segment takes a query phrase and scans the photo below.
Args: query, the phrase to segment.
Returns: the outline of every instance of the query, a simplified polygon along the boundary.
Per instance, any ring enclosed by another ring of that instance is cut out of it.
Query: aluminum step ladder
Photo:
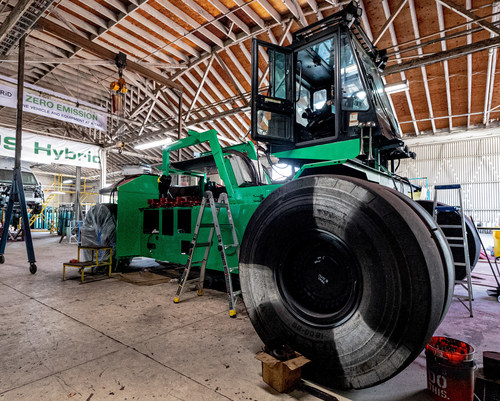
[[[470,313],[470,317],[473,317],[472,300],[473,302],[473,293],[471,277],[471,270],[470,259],[467,235],[465,219],[463,208],[462,193],[462,189],[460,184],[451,184],[447,185],[436,185],[434,189],[433,214],[434,219],[437,223],[439,212],[456,212],[460,215],[461,225],[438,225],[442,228],[461,229],[461,236],[456,237],[450,236],[446,237],[450,247],[463,247],[464,251],[464,262],[454,262],[454,266],[465,266],[466,274],[465,282],[462,280],[456,280],[455,285],[460,285],[467,290],[468,298],[464,299],[457,295],[455,296]],[[438,191],[443,190],[458,190],[459,206],[438,206]],[[461,243],[455,243],[449,241],[461,241]],[[468,300],[468,306],[466,303]]]
[[[227,194],[222,192],[216,204],[211,191],[207,191],[202,201],[189,251],[188,260],[180,280],[177,292],[174,298],[174,303],[179,303],[186,284],[198,281],[197,286],[198,297],[202,295],[205,276],[206,266],[212,245],[213,236],[215,231],[217,237],[218,247],[222,261],[229,307],[229,316],[235,319],[236,315],[235,305],[237,296],[241,294],[241,291],[234,291],[232,281],[231,274],[234,269],[229,267],[227,262],[226,249],[233,248],[238,248],[239,245],[230,208]],[[233,244],[224,244],[221,233],[221,226],[230,227],[232,235]],[[199,279],[188,280],[192,265],[201,263],[200,275]],[[205,227],[210,228],[210,230],[207,242],[198,242],[198,238],[200,229]],[[204,211],[209,202],[213,221],[210,223],[202,223]],[[197,248],[205,248],[203,260],[193,262],[193,257],[194,253]],[[227,209],[228,223],[219,223],[219,213],[222,208]]]

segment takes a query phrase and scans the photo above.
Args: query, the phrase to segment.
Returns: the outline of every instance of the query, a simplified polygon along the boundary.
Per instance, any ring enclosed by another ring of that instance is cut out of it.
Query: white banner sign
[[[26,161],[35,162],[42,164],[48,164],[52,163],[78,166],[96,169],[100,169],[100,147],[73,141],[22,132],[22,148],[21,159]],[[0,128],[0,156],[15,157],[15,131],[10,129]]]
[[[93,110],[85,109],[81,107],[72,106],[31,93],[24,90],[23,110],[27,112],[76,124],[90,128],[94,128],[102,131],[106,131],[107,125],[107,116],[99,113]],[[4,106],[13,108],[17,108],[17,89],[0,83],[0,106]]]

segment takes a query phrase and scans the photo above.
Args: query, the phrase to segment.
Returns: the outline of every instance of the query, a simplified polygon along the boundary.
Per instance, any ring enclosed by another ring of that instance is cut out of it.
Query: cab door
[[[273,144],[281,144],[294,143],[293,125],[294,103],[292,50],[256,39],[252,40],[252,93],[251,122],[252,139],[264,141]]]

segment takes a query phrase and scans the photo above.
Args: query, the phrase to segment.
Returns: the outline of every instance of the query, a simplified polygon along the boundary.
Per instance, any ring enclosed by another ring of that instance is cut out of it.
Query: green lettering
[[[55,149],[54,148],[53,152],[56,157],[56,161],[57,159],[58,161],[61,156],[63,152],[63,150],[60,150],[59,152]]]
[[[100,162],[100,157],[98,155],[94,155],[92,160],[93,162],[99,164]]]
[[[27,95],[26,102],[32,103],[32,96],[28,94]]]
[[[5,137],[4,140],[4,148],[8,150],[15,150],[15,138],[13,137]]]
[[[57,110],[60,111],[62,110],[61,106],[63,106],[61,104],[57,104]]]
[[[49,156],[51,155],[51,146],[49,143],[46,148],[41,147],[38,142],[35,142],[34,151],[35,154],[39,154],[39,152],[46,152],[48,157]]]
[[[69,159],[73,160],[76,159],[76,155],[75,152],[67,150],[69,149],[67,147],[65,150],[65,159]]]

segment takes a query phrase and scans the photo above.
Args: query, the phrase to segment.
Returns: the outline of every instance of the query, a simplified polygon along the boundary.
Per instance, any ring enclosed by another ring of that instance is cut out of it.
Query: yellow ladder
[[[42,205],[42,208],[39,214],[32,214],[30,218],[29,225],[31,226],[38,217],[38,216],[42,216],[42,220],[43,218],[44,220],[43,213],[48,205],[51,203],[54,198],[56,194],[51,193],[46,199],[45,199]]]

